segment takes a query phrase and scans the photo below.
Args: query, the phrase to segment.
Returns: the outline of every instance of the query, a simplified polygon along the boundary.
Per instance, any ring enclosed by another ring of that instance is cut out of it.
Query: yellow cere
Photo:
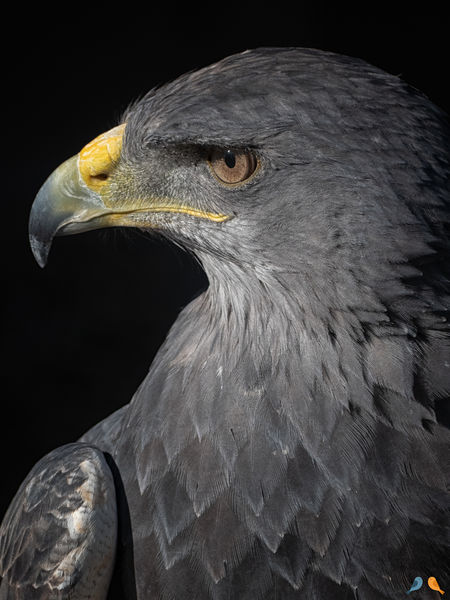
[[[86,185],[91,189],[97,192],[107,183],[107,179],[119,157],[121,152],[123,135],[126,124],[122,124],[100,135],[90,142],[80,151],[78,161],[78,168],[81,176]]]

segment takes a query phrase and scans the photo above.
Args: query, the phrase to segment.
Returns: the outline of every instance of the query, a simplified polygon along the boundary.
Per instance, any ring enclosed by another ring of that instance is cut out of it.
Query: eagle
[[[450,280],[449,123],[443,111],[405,81],[359,59],[309,48],[260,48],[236,54],[156,88],[131,105],[117,126],[96,138],[52,173],[40,190],[30,211],[30,245],[39,265],[45,266],[53,237],[107,227],[133,227],[170,240],[196,256],[208,277],[208,287],[181,311],[132,400],[75,441],[53,450],[34,466],[12,501],[0,529],[0,599],[104,599],[115,592],[128,600],[395,600],[421,587],[415,597],[438,598],[450,585],[450,431],[443,419],[450,395]]]

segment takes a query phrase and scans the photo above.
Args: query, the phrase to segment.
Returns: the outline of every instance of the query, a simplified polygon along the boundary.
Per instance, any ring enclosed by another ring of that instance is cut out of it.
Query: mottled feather
[[[77,443],[61,447],[48,454],[35,465],[19,489],[5,516],[0,529],[0,599],[5,600],[44,600],[50,598],[57,600],[105,600],[114,565],[117,533],[117,514],[114,483],[111,472],[101,451],[93,447]]]

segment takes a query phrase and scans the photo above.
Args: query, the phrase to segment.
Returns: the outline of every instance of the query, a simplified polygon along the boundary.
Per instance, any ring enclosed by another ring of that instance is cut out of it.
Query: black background
[[[27,218],[34,195],[51,171],[99,133],[115,125],[125,106],[155,85],[239,51],[258,46],[294,46],[315,47],[359,57],[405,79],[449,111],[447,21],[431,3],[401,14],[367,3],[357,12],[334,5],[332,9],[313,3],[292,4],[289,10],[278,2],[265,8],[255,3],[243,15],[243,6],[227,2],[195,9],[191,6],[123,4],[119,6],[71,4],[52,9],[17,7],[3,23],[2,114],[3,149],[2,170],[2,335],[4,351],[1,363],[0,516],[32,464],[52,448],[76,439],[90,426],[130,400],[178,312],[206,281],[202,273],[182,251],[134,232],[109,230],[56,239],[46,270],[41,270],[33,260],[27,241]]]

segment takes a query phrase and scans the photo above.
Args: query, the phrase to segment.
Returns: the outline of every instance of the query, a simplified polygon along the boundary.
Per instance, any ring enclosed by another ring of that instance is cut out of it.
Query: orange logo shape
[[[438,591],[443,595],[445,593],[440,587],[435,577],[429,577],[428,580],[428,586],[432,589]]]

